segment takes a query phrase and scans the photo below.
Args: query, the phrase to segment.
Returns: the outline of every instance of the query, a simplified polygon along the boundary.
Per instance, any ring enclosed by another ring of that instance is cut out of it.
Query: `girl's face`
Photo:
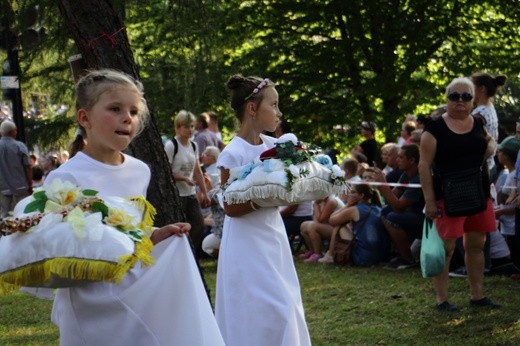
[[[262,101],[258,104],[255,117],[256,125],[261,131],[265,131],[274,132],[280,122],[280,118],[282,114],[278,107],[279,107],[278,100],[279,100],[277,90],[273,87],[267,87],[264,92]]]
[[[183,125],[182,125],[176,128],[176,134],[181,138],[188,140],[192,137],[195,131],[195,123],[191,123],[193,124]]]
[[[368,170],[368,171],[363,172],[362,176],[362,180],[368,182],[375,182],[375,173],[372,171]]]
[[[363,197],[363,195],[358,192],[354,187],[348,194],[347,197],[347,201],[349,205],[354,205],[358,203]]]
[[[87,145],[89,154],[98,155],[118,153],[126,148],[134,137],[140,121],[139,109],[141,102],[139,95],[132,89],[118,88],[107,91],[100,95],[99,99],[95,105],[89,110],[79,109],[77,116],[79,124],[83,126],[87,133]]]

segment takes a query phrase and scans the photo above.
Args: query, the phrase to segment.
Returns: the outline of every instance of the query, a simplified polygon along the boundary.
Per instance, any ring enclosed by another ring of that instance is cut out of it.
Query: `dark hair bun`
[[[496,86],[503,86],[505,83],[507,79],[508,78],[504,75],[498,75],[497,77],[496,75],[494,82]]]
[[[240,87],[244,83],[245,77],[239,74],[235,74],[229,78],[226,84],[229,90],[234,90]]]

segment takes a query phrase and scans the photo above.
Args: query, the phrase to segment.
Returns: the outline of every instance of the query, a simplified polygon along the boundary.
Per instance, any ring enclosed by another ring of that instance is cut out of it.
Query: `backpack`
[[[173,161],[178,151],[178,142],[176,138],[174,136],[172,139],[172,142],[174,146],[174,151],[173,155],[172,160]],[[191,145],[194,151],[195,153],[196,151],[196,143],[194,141],[190,140]]]

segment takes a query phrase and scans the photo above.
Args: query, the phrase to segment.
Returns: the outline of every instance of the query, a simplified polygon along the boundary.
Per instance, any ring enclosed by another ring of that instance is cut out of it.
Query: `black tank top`
[[[486,132],[482,120],[479,118],[474,117],[473,127],[470,132],[459,134],[455,133],[448,128],[444,118],[440,117],[427,123],[425,130],[433,135],[437,142],[436,152],[433,164],[433,183],[436,199],[442,199],[443,195],[441,187],[440,175],[483,166],[483,187],[485,192],[488,197],[490,196],[490,185],[488,171],[484,159],[484,155],[487,147]]]

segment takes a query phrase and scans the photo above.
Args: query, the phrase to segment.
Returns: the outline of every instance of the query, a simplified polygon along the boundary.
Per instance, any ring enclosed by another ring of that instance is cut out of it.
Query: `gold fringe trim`
[[[140,260],[145,267],[154,264],[155,260],[151,254],[153,248],[153,244],[149,238],[145,236],[141,242],[135,243],[135,250],[133,254],[125,256],[121,256],[118,263],[92,259],[70,258],[54,258],[45,260],[22,267],[0,274],[0,295],[4,295],[23,286],[29,286],[42,287],[43,283],[47,282],[54,276],[72,281],[76,280],[83,281],[104,281],[108,282],[119,283],[130,269]]]
[[[142,196],[135,196],[128,199],[131,201],[136,202],[138,207],[143,213],[142,220],[138,227],[144,230],[150,234],[153,230],[154,219],[156,214],[156,210],[154,206],[147,200]]]

